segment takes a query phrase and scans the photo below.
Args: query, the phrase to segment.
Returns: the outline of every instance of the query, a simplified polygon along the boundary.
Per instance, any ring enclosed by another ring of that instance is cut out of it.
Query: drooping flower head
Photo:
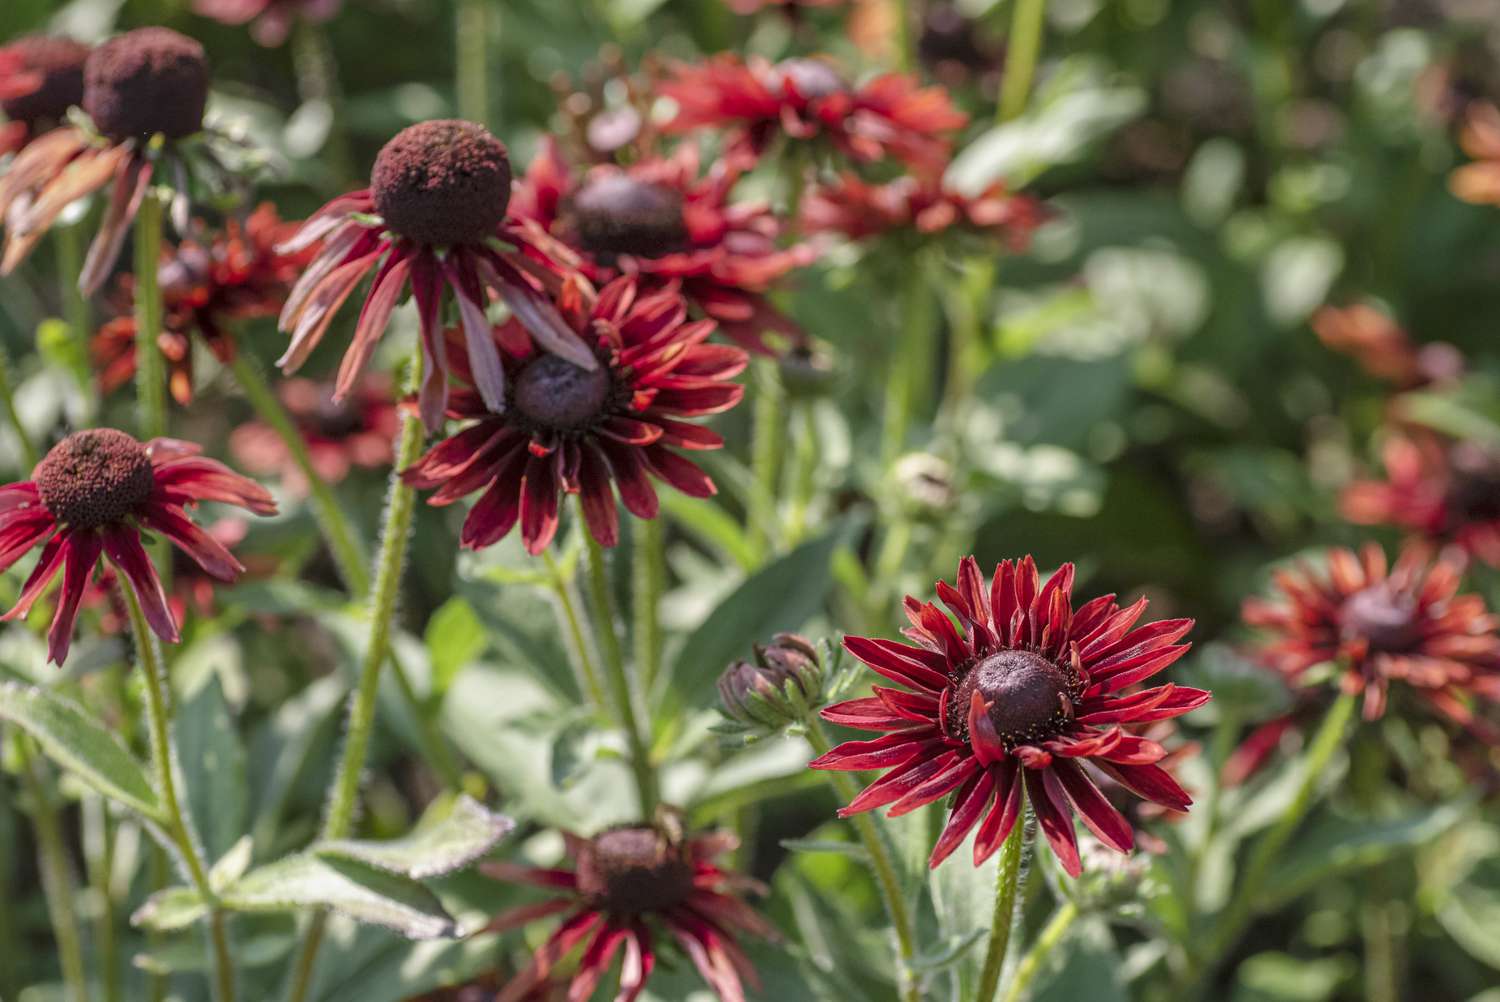
[[[251,35],[260,44],[268,48],[283,45],[299,17],[313,23],[326,22],[336,16],[342,6],[343,0],[194,0],[193,9],[195,13],[231,25],[251,24]]]
[[[1464,374],[1465,362],[1460,350],[1444,341],[1417,345],[1397,322],[1385,312],[1369,304],[1358,303],[1345,307],[1326,306],[1316,311],[1309,323],[1326,348],[1351,356],[1372,376],[1408,389],[1432,383],[1454,382]]]
[[[1449,175],[1449,187],[1456,198],[1475,204],[1500,205],[1500,107],[1488,102],[1474,101],[1469,104],[1459,141],[1462,149],[1473,161],[1457,168]]]
[[[33,138],[63,122],[69,109],[80,104],[83,97],[83,68],[91,50],[88,46],[68,38],[55,36],[28,36],[0,48],[0,110],[8,121],[0,124],[0,157],[19,151]]]
[[[134,591],[153,631],[165,641],[177,642],[179,632],[158,576],[141,542],[142,530],[158,532],[194,559],[206,571],[223,581],[232,581],[244,569],[226,548],[188,518],[185,509],[207,500],[235,505],[260,515],[275,514],[276,505],[266,490],[215,461],[200,456],[197,445],[170,439],[156,439],[144,445],[122,431],[104,428],[75,432],[54,446],[36,467],[31,480],[0,487],[0,573],[33,547],[42,545],[41,554],[14,607],[0,619],[23,619],[60,570],[63,574],[63,588],[49,634],[49,658],[60,666],[67,656],[78,606],[101,554],[107,557]]]
[[[1037,227],[1050,215],[1043,204],[1029,197],[1010,193],[998,182],[974,198],[945,186],[938,175],[906,175],[884,184],[869,184],[848,171],[834,184],[813,189],[802,203],[802,227],[808,232],[835,232],[858,241],[889,235],[914,234],[926,237],[954,230],[997,239],[1012,251],[1024,251]]]
[[[987,585],[973,557],[961,561],[956,587],[939,581],[937,594],[961,628],[938,605],[906,598],[909,644],[852,636],[844,638],[847,651],[901,688],[875,687],[873,696],[832,705],[821,714],[832,723],[885,733],[877,739],[846,742],[812,762],[812,768],[842,770],[889,769],[839,813],[844,816],[889,805],[891,815],[901,815],[952,795],[950,817],[930,856],[935,868],[977,827],[973,855],[976,866],[997,851],[1020,817],[1027,797],[1059,863],[1073,877],[1082,870],[1072,816],[1076,814],[1102,843],[1120,852],[1130,852],[1136,842],[1132,827],[1097,787],[1091,769],[1146,800],[1175,811],[1187,811],[1192,799],[1161,765],[1169,751],[1131,728],[1182,715],[1208,702],[1209,692],[1170,683],[1142,690],[1136,687],[1179,659],[1191,645],[1177,643],[1194,624],[1179,618],[1135,627],[1147,605],[1146,599],[1121,609],[1112,594],[1072,607],[1073,567],[1067,563],[1043,584],[1032,559],[1001,562]]]
[[[178,145],[202,132],[210,79],[205,51],[198,42],[165,28],[143,28],[115,37],[92,50],[85,64],[81,107],[92,123],[91,131],[73,125],[58,128],[30,142],[0,178],[0,216],[8,230],[0,274],[9,274],[34,248],[68,205],[84,196],[110,187],[109,202],[80,277],[80,287],[89,295],[98,290],[116,261],[126,236],[152,184],[188,177],[190,160],[179,155]],[[187,227],[187,193],[179,190],[173,213],[180,228]]]
[[[1462,570],[1451,558],[1432,561],[1425,546],[1408,545],[1390,568],[1381,547],[1369,543],[1358,553],[1344,549],[1331,550],[1322,569],[1302,564],[1275,574],[1276,600],[1254,598],[1244,603],[1244,622],[1267,632],[1261,653],[1266,662],[1296,684],[1315,666],[1332,663],[1340,669],[1340,686],[1347,692],[1362,693],[1365,719],[1377,719],[1385,712],[1394,684],[1451,721],[1484,734],[1487,729],[1473,717],[1474,699],[1500,700],[1500,619],[1489,613],[1479,595],[1459,594]]]
[[[661,953],[661,936],[675,943],[722,1002],[743,1002],[745,982],[758,984],[753,967],[737,942],[742,934],[774,940],[777,932],[739,896],[746,891],[765,892],[756,882],[723,869],[716,858],[736,847],[737,839],[727,832],[685,836],[674,826],[637,824],[611,828],[589,839],[563,833],[573,868],[539,869],[498,862],[480,864],[481,870],[497,879],[541,887],[557,896],[517,908],[493,919],[490,932],[516,928],[547,916],[564,915],[561,925],[535,953],[530,964],[495,996],[495,1002],[521,1002],[549,984],[561,960],[582,945],[582,957],[566,988],[568,999],[588,999],[609,972],[617,955],[622,955],[617,1002],[631,1002],[640,996]]]
[[[678,452],[721,448],[722,437],[685,419],[726,411],[742,399],[743,387],[730,381],[747,366],[747,356],[738,348],[705,343],[713,328],[712,321],[688,322],[682,298],[670,287],[642,296],[631,278],[616,279],[594,298],[576,282],[569,285],[559,305],[599,363],[589,371],[560,356],[533,352],[519,330],[502,328],[497,340],[505,355],[507,399],[503,413],[492,413],[473,392],[454,392],[452,416],[473,422],[435,446],[404,474],[408,483],[420,489],[437,489],[428,503],[442,506],[483,490],[463,524],[462,545],[475,550],[498,542],[519,523],[525,547],[534,555],[545,549],[555,535],[562,494],[578,494],[589,531],[602,546],[615,546],[619,537],[615,490],[628,512],[644,520],[656,517],[660,508],[652,477],[695,497],[710,497],[717,490],[707,474]]]
[[[507,147],[481,126],[459,120],[433,120],[408,127],[386,144],[375,161],[370,188],[339,197],[315,213],[282,251],[290,253],[322,241],[322,248],[291,293],[279,320],[292,339],[279,364],[288,374],[298,369],[325,335],[336,313],[371,271],[376,275],[337,377],[336,399],[349,394],[408,287],[416,301],[426,365],[418,405],[429,430],[439,426],[446,407],[449,367],[441,320],[444,291],[450,289],[459,306],[473,383],[489,410],[504,410],[506,395],[505,374],[485,313],[491,292],[503,300],[531,337],[546,350],[590,372],[599,366],[593,354],[569,329],[545,293],[560,288],[562,272],[572,265],[570,253],[534,224],[509,215],[512,176]]]
[[[394,458],[393,443],[400,426],[400,411],[392,396],[392,380],[383,373],[367,373],[342,401],[333,400],[333,385],[295,377],[281,381],[277,392],[306,443],[316,475],[327,484],[338,484],[354,470],[388,468]],[[263,477],[277,477],[288,492],[305,497],[310,486],[279,433],[264,422],[253,421],[237,426],[229,437],[229,449],[241,467]]]
[[[754,56],[748,61],[726,52],[698,64],[678,64],[660,87],[661,94],[676,101],[679,112],[666,128],[680,133],[706,128],[729,130],[728,151],[732,159],[758,158],[779,138],[802,142],[817,140],[857,163],[894,158],[914,168],[940,170],[950,156],[952,135],[968,122],[941,87],[924,87],[912,77],[890,72],[860,85],[851,84],[831,62],[815,58],[794,58],[774,64]]]
[[[276,316],[295,280],[311,258],[311,250],[285,255],[277,247],[291,236],[296,225],[283,222],[268,202],[242,222],[232,218],[216,233],[200,223],[197,236],[165,250],[158,275],[164,306],[163,326],[156,342],[168,363],[170,392],[179,403],[189,404],[193,396],[193,337],[201,338],[220,361],[227,364],[235,357],[235,325],[244,320]],[[121,275],[113,304],[118,316],[107,322],[93,339],[92,350],[102,392],[108,393],[130,382],[136,371],[137,328],[134,312],[134,276]]]
[[[1347,485],[1341,497],[1341,513],[1351,522],[1363,525],[1394,525],[1434,543],[1452,543],[1489,566],[1500,567],[1500,455],[1473,441],[1452,441],[1429,431],[1413,430],[1389,433],[1382,447],[1385,480],[1360,480]]]
[[[744,172],[723,160],[703,175],[696,146],[681,144],[669,159],[649,158],[627,167],[600,165],[585,173],[573,170],[563,159],[558,144],[549,138],[516,191],[514,212],[536,223],[577,252],[589,277],[599,285],[620,274],[640,275],[644,291],[675,281],[696,311],[719,322],[719,330],[746,348],[768,353],[767,332],[794,340],[802,336],[797,326],[770,303],[766,295],[776,282],[813,259],[807,246],[779,247],[780,224],[767,204],[731,201],[731,193]]]

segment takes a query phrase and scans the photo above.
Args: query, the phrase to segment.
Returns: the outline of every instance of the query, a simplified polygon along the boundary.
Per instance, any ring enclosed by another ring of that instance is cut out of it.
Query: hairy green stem
[[[165,435],[168,426],[165,364],[158,345],[158,338],[162,330],[164,308],[159,273],[162,242],[163,204],[154,192],[149,191],[142,202],[134,227],[134,302],[136,329],[136,383],[140,439],[145,441]]]
[[[224,913],[217,904],[201,849],[188,824],[177,786],[175,758],[170,739],[165,669],[155,637],[148,626],[133,589],[124,586],[121,591],[129,614],[145,697],[149,741],[157,788],[165,814],[164,825],[167,835],[182,857],[193,885],[209,908],[209,933],[215,998],[220,1002],[232,1002],[235,998],[235,978]],[[124,572],[119,570],[121,580],[125,579]]]
[[[819,440],[814,400],[800,400],[794,406],[794,448],[789,479],[788,493],[790,500],[785,532],[789,546],[794,546],[802,540],[807,530],[809,517],[817,491],[817,474],[819,458]]]
[[[1026,991],[1053,951],[1065,936],[1081,913],[1075,901],[1067,900],[1054,912],[1046,926],[1021,960],[1004,994],[1004,1002],[1020,1002],[1025,996]]]
[[[659,801],[658,781],[651,757],[649,740],[641,725],[635,697],[617,630],[617,620],[603,547],[584,529],[587,550],[589,591],[594,608],[597,636],[604,655],[606,678],[615,712],[629,744],[630,764],[638,790],[642,819],[651,819]]]
[[[647,694],[653,692],[660,672],[663,635],[660,618],[660,607],[666,583],[665,550],[665,529],[663,521],[659,518],[634,522],[633,559],[634,566],[633,597],[635,663],[641,678],[642,691]]]
[[[920,1002],[922,995],[911,966],[916,953],[916,943],[911,915],[908,909],[889,844],[878,828],[876,819],[869,812],[861,812],[850,817],[869,858],[871,870],[876,879],[895,938],[897,947],[898,991],[902,1002]],[[814,715],[804,721],[806,738],[818,757],[831,751],[831,743],[822,725]],[[843,804],[851,803],[858,794],[858,787],[848,773],[837,771],[823,772]]]
[[[751,535],[755,551],[763,559],[770,553],[779,533],[777,499],[777,488],[786,434],[782,387],[773,362],[762,362],[757,368],[753,382],[755,397],[752,413],[751,462],[756,490],[749,514]]]
[[[52,797],[49,783],[28,736],[16,732],[14,746],[19,762],[20,777],[29,801],[31,818],[37,842],[38,863],[43,891],[53,932],[67,999],[71,1002],[84,1002],[88,997],[88,982],[78,921],[73,905],[74,883],[57,807]]]
[[[926,284],[927,270],[919,257],[910,263],[910,270],[899,292],[899,309],[900,327],[896,334],[888,364],[885,399],[881,457],[886,469],[904,451],[908,430],[930,384],[935,348],[931,319],[932,296]]]
[[[82,269],[82,254],[79,224],[56,226],[52,232],[57,257],[60,282],[59,290],[68,334],[70,362],[73,366],[72,375],[85,395],[92,413],[97,403],[89,357],[89,343],[92,330],[91,310],[88,300],[78,286],[77,279]]]
[[[575,656],[580,685],[600,712],[608,713],[609,703],[587,636],[584,622],[579,612],[580,599],[576,594],[571,576],[565,575],[550,552],[544,552],[543,557],[550,573],[549,584],[555,598],[554,607],[568,636],[571,649]]]
[[[1007,41],[1006,58],[996,119],[1002,123],[1015,119],[1024,112],[1031,88],[1042,44],[1046,0],[1015,0],[1012,21]]]
[[[1014,826],[999,850],[994,911],[976,1002],[992,1002],[996,997],[1014,923],[1015,906],[1024,853],[1026,819],[1023,809]]]
[[[487,51],[489,43],[490,0],[459,0],[456,21],[457,76],[456,85],[459,117],[483,125],[489,125],[489,105]]]

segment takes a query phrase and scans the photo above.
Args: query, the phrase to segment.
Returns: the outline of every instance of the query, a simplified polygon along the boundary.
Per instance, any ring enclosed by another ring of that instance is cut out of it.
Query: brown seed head
[[[145,447],[131,436],[115,429],[101,428],[73,433],[54,446],[36,467],[33,476],[43,504],[58,522],[73,528],[91,529],[123,520],[149,498],[155,484],[153,468]]]
[[[85,84],[82,106],[102,135],[116,141],[161,134],[173,140],[201,132],[209,88],[209,71],[205,51],[197,41],[165,28],[142,28],[117,37],[95,48],[85,64]]]
[[[511,194],[512,173],[505,145],[481,126],[461,120],[435,120],[412,125],[395,136],[379,153],[370,178],[376,208],[392,231],[418,243],[437,246],[476,244],[496,235],[505,218]]]

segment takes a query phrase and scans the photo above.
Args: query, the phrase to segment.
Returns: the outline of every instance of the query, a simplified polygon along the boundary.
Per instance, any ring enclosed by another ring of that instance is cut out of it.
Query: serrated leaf
[[[196,690],[180,706],[173,726],[191,819],[210,858],[216,859],[230,851],[245,829],[248,818],[248,787],[245,756],[217,672],[209,672]]]
[[[35,738],[49,757],[101,793],[155,820],[162,820],[162,811],[146,770],[114,736],[76,704],[44,690],[15,683],[0,685],[0,718],[14,723]]]
[[[251,871],[220,893],[220,902],[227,910],[250,912],[296,912],[313,907],[328,907],[357,921],[383,926],[410,939],[435,939],[455,934],[454,921],[430,889],[406,877],[351,860],[306,853],[286,858]]]
[[[492,812],[466,794],[453,800],[438,802],[411,833],[401,838],[386,841],[346,840],[325,841],[315,845],[313,851],[325,858],[336,857],[354,860],[382,870],[417,879],[439,876],[462,868],[485,854],[515,827],[511,818]]]

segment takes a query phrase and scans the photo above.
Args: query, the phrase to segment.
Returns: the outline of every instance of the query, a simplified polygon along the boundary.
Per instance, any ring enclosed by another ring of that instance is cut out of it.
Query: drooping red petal
[[[1100,841],[1122,853],[1129,853],[1134,847],[1134,833],[1128,822],[1107,800],[1080,766],[1071,761],[1060,759],[1055,761],[1046,775],[1054,775],[1081,819]]]
[[[78,608],[93,570],[102,552],[102,542],[97,531],[69,531],[66,543],[66,564],[62,589],[48,634],[49,661],[60,666],[64,663],[71,644],[72,634]]]
[[[155,568],[141,543],[138,530],[122,524],[113,524],[102,528],[102,549],[122,573],[137,597],[144,615],[151,629],[165,642],[176,643],[180,639],[177,626],[161,582]]]
[[[1027,792],[1040,828],[1051,846],[1058,861],[1068,875],[1077,878],[1082,871],[1070,806],[1052,766],[1045,769],[1023,769]]]

